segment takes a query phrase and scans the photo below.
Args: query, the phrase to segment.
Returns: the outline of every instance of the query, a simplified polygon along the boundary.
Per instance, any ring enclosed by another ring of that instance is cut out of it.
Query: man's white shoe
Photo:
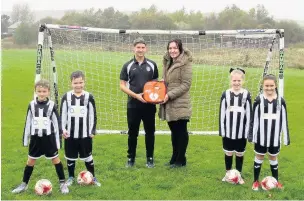
[[[19,186],[15,188],[15,189],[11,192],[15,194],[20,193],[28,189],[28,185],[24,182],[22,182]]]
[[[66,194],[69,193],[68,185],[64,182],[65,183],[60,183],[60,190],[62,194]]]
[[[222,180],[222,182],[226,182],[226,177],[224,176]]]

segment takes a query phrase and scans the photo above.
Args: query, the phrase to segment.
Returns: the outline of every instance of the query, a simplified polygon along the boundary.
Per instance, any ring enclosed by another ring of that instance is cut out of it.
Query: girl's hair
[[[80,78],[82,78],[84,81],[85,77],[85,76],[83,72],[81,71],[76,71],[72,73],[70,77],[71,81],[73,81],[73,79]]]
[[[232,75],[237,74],[241,75],[243,80],[245,80],[245,74],[243,70],[237,69],[233,69],[235,70],[230,71],[230,79]]]
[[[263,77],[262,84],[263,85],[265,80],[273,80],[276,86],[275,90],[278,95],[279,93],[278,92],[277,83],[277,79],[275,75],[273,74],[267,74]]]
[[[176,38],[177,39],[173,39],[168,42],[167,46],[167,50],[169,50],[169,47],[170,43],[174,42],[177,46],[181,54],[183,52],[183,48],[182,41],[180,39]]]
[[[35,86],[35,91],[37,87],[48,88],[46,89],[50,90],[50,84],[48,80],[42,79],[36,82],[34,88]]]
[[[275,75],[271,74],[267,74],[263,77],[262,84],[263,84],[265,80],[273,80],[274,81],[276,86],[277,86],[277,79]]]

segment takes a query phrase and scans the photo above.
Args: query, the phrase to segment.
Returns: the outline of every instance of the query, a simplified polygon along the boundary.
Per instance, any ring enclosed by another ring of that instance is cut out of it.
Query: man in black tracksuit
[[[120,75],[120,89],[128,95],[127,113],[128,129],[128,160],[126,166],[130,167],[134,166],[136,154],[137,139],[141,120],[143,121],[144,128],[145,132],[145,137],[146,151],[147,161],[146,165],[149,169],[154,167],[153,157],[155,137],[155,120],[156,106],[145,101],[142,96],[144,84],[149,81],[158,79],[158,71],[157,66],[155,62],[146,58],[145,57],[146,47],[146,43],[143,38],[137,38],[134,42],[134,58],[129,61],[123,65]]]

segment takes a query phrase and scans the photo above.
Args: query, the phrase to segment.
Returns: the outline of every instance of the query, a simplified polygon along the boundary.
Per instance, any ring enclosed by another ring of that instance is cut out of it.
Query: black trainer
[[[152,157],[151,157],[147,158],[147,160],[146,167],[149,168],[154,168],[154,162]]]
[[[126,164],[127,169],[129,167],[133,167],[135,163],[135,160],[131,158],[128,158],[128,160]]]

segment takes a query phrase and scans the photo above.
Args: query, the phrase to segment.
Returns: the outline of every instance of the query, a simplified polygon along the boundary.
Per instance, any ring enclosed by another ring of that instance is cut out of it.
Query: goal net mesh
[[[124,63],[133,58],[133,40],[139,36],[145,39],[148,49],[146,57],[155,61],[158,66],[161,80],[162,76],[162,60],[168,41],[173,38],[181,38],[184,47],[189,49],[193,54],[193,74],[191,92],[192,116],[188,126],[189,132],[195,132],[215,134],[218,130],[218,119],[220,98],[223,91],[230,87],[229,74],[229,68],[240,67],[246,71],[246,75],[244,87],[250,91],[253,99],[258,95],[261,81],[267,56],[272,48],[272,53],[267,72],[278,75],[279,67],[279,39],[275,34],[251,34],[247,35],[217,34],[200,35],[182,34],[134,34],[105,33],[85,30],[55,29],[48,29],[52,37],[45,32],[43,47],[42,68],[41,77],[54,82],[53,67],[56,66],[58,87],[59,103],[63,94],[71,89],[70,75],[73,71],[82,70],[86,77],[85,88],[94,95],[98,116],[97,129],[102,133],[109,133],[113,131],[124,132],[128,131],[126,114],[127,110],[127,95],[119,89],[120,72]],[[156,114],[156,130],[161,132],[169,130],[166,122],[161,121]],[[55,61],[56,65],[52,64],[50,52],[50,43],[49,38],[51,38]]]

